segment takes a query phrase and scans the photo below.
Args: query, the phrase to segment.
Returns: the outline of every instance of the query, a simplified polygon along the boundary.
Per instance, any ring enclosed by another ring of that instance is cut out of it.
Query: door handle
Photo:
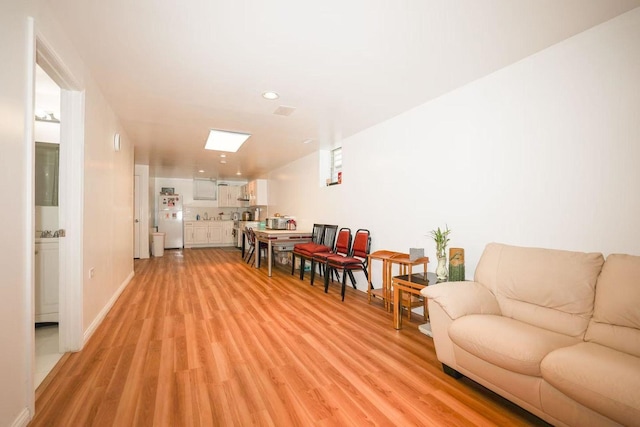
[[[137,219],[136,218],[134,222],[136,223],[139,223],[139,220]]]

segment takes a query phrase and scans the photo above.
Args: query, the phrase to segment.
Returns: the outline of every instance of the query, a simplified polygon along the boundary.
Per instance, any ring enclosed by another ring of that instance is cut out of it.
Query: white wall
[[[296,215],[301,228],[316,222],[334,223],[354,229],[361,227],[372,230],[373,250],[386,249],[407,252],[410,246],[424,247],[431,260],[429,271],[435,270],[435,244],[426,236],[431,229],[448,224],[452,230],[450,246],[465,247],[467,276],[471,278],[485,244],[495,241],[518,245],[586,251],[630,253],[640,255],[640,190],[640,142],[640,8],[574,37],[475,82],[344,140],[343,145],[343,185],[318,188],[317,162],[317,153],[270,173],[270,209]],[[362,275],[358,287],[366,290]]]
[[[4,226],[0,262],[2,277],[0,289],[0,324],[16,326],[3,328],[2,337],[5,350],[0,353],[0,425],[23,425],[29,418],[29,404],[33,401],[34,391],[31,374],[33,329],[32,296],[33,268],[32,263],[34,219],[29,213],[33,213],[33,156],[32,139],[33,120],[26,113],[32,100],[27,97],[29,53],[33,46],[28,45],[27,17],[34,16],[36,30],[85,90],[86,112],[85,135],[84,258],[86,266],[96,267],[96,277],[90,282],[85,281],[83,300],[84,330],[95,321],[133,271],[132,231],[133,163],[133,146],[123,134],[123,150],[116,154],[112,148],[113,133],[120,130],[117,120],[61,28],[51,19],[47,4],[38,0],[14,0],[3,6],[0,16],[0,63],[7,65],[0,69],[0,91],[2,98],[0,105],[0,175],[5,183],[4,196],[16,208],[0,210],[0,220]]]
[[[32,219],[25,215],[27,207],[33,200],[28,173],[29,152],[25,142],[26,75],[27,17],[32,6],[30,1],[20,2],[15,1],[11,8],[3,7],[0,16],[0,63],[12,65],[0,67],[0,92],[2,96],[0,104],[0,176],[3,182],[12,184],[4,186],[4,199],[12,201],[14,209],[0,209],[0,221],[4,225],[1,242],[0,270],[2,274],[0,290],[0,324],[4,325],[2,332],[3,350],[0,354],[0,375],[2,382],[0,389],[0,425],[9,426],[26,411],[29,388],[27,372],[31,364],[31,357],[28,353],[28,340],[26,324],[29,320],[26,295],[33,271],[28,261],[32,245],[25,239],[32,227]]]

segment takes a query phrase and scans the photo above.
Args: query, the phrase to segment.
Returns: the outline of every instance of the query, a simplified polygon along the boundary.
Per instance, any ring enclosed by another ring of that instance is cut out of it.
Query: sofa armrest
[[[421,294],[438,304],[451,319],[454,320],[460,317],[471,314],[487,314],[502,315],[496,297],[487,288],[478,282],[466,281],[460,282],[447,282],[429,286],[422,289]]]

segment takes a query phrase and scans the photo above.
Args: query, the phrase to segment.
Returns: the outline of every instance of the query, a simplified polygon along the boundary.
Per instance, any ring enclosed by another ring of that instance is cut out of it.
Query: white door
[[[140,176],[135,174],[134,179],[134,231],[134,258],[140,258],[140,198]]]

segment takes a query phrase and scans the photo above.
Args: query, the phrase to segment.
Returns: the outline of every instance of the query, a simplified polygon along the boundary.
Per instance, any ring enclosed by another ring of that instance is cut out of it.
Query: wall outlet
[[[94,277],[95,273],[95,267],[94,269],[93,267],[89,269],[89,277],[92,278]]]

